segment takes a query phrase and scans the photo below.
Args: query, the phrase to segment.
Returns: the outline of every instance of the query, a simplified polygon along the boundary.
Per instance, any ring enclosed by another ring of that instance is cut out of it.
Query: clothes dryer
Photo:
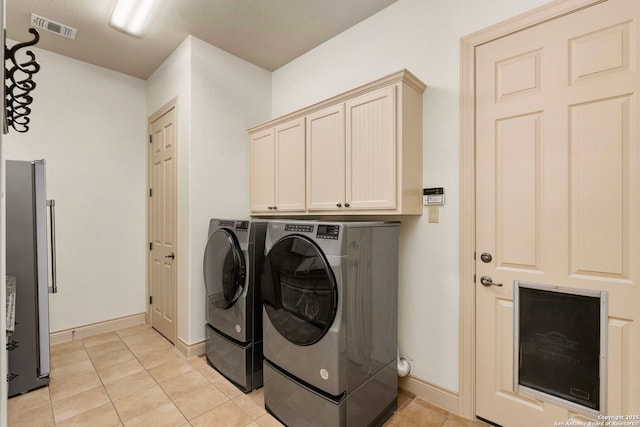
[[[260,283],[260,273],[264,256],[264,242],[267,222],[247,219],[237,220],[211,219],[209,229],[203,264],[206,293],[206,361],[243,391],[248,392],[262,386],[263,381],[262,368],[262,307],[259,289]]]
[[[397,397],[397,377],[396,372],[397,336],[398,223],[368,222],[325,222],[280,220],[268,222],[262,279],[264,348],[264,397],[267,410],[286,425],[339,426],[381,425],[395,412]]]

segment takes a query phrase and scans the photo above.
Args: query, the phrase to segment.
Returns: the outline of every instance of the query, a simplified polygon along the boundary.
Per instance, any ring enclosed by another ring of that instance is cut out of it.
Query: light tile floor
[[[51,380],[48,386],[8,400],[8,427],[86,426],[95,427],[127,426],[179,427],[230,426],[282,426],[264,408],[263,389],[244,394],[208,365],[203,357],[185,358],[164,338],[151,328],[142,325],[57,345],[51,347]],[[419,399],[400,393],[398,401],[399,409],[385,426],[466,427],[485,425],[458,417]]]

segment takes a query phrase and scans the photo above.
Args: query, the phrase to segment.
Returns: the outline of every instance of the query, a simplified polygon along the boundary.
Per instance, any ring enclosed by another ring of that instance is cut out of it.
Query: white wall
[[[196,38],[192,38],[192,111],[190,180],[189,184],[191,197],[190,210],[190,297],[189,318],[190,332],[187,343],[194,343],[204,339],[205,309],[205,290],[203,276],[203,259],[207,236],[209,220],[213,218],[245,218],[249,216],[249,141],[247,129],[255,124],[269,119],[271,107],[271,73],[225,52]]]
[[[445,187],[446,205],[440,209],[440,223],[429,224],[427,216],[402,218],[401,232],[399,294],[399,349],[414,359],[414,377],[452,391],[458,391],[459,245],[459,98],[460,38],[471,33],[543,4],[548,0],[452,0],[448,1],[401,0],[288,64],[273,73],[272,111],[275,117],[345,91],[404,68],[408,69],[428,85],[424,95],[424,135],[423,182],[425,187]]]
[[[194,37],[188,37],[181,45],[148,80],[148,116],[173,97],[178,97],[179,227],[180,240],[178,254],[180,258],[179,271],[179,326],[178,337],[187,344],[194,344],[204,339],[205,310],[202,262],[206,242],[209,219],[215,217],[241,218],[248,217],[249,158],[247,128],[269,118],[271,99],[271,73],[235,57]]]
[[[42,69],[33,77],[38,86],[34,89],[30,130],[26,133],[11,132],[4,138],[6,158],[23,160],[46,159],[47,197],[56,200],[57,272],[59,293],[50,295],[50,325],[53,332],[144,312],[145,252],[145,193],[145,81],[74,60],[37,48],[33,48]]]

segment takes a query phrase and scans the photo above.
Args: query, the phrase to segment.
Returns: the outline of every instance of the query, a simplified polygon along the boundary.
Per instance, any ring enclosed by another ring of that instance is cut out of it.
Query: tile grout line
[[[52,419],[55,427],[55,425],[56,425],[54,409],[53,408],[53,402],[50,390],[50,388],[47,384],[47,394],[49,398],[49,403],[51,414]],[[51,379],[50,377],[50,381],[51,383]]]

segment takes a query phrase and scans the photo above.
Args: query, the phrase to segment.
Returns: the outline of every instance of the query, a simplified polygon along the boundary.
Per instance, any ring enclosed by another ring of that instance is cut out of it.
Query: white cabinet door
[[[250,140],[251,150],[251,193],[250,208],[252,212],[272,212],[275,205],[275,146],[274,129],[270,128],[262,132],[252,135]]]
[[[306,159],[305,154],[305,119],[303,117],[275,127],[275,169],[276,173],[275,182],[275,206],[276,211],[297,212],[305,212],[305,170]]]
[[[345,141],[344,104],[339,104],[319,111],[307,116],[306,142],[307,146],[307,207],[308,211],[319,210],[339,210],[344,209],[345,197]]]
[[[396,132],[396,113],[395,86],[390,86],[356,98],[346,103],[346,204],[349,210],[376,209],[396,209],[396,153],[397,149]]]

